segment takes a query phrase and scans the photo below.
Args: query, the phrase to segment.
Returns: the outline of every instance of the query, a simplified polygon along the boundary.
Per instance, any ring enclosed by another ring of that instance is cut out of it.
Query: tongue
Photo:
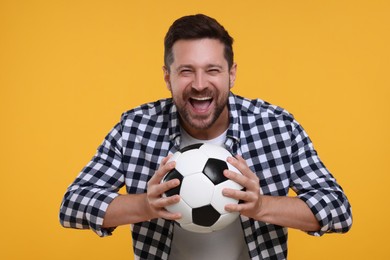
[[[209,106],[211,102],[211,100],[200,101],[198,100],[192,100],[192,102],[191,102],[193,107],[197,110],[202,111],[206,110]]]

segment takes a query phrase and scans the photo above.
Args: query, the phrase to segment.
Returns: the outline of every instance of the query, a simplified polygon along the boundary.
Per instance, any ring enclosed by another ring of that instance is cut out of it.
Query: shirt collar
[[[238,145],[240,141],[241,125],[240,119],[237,107],[236,108],[237,101],[237,97],[231,92],[230,92],[228,100],[229,112],[229,120],[230,122],[229,127],[227,133],[227,139],[225,143],[226,147],[230,150],[231,153],[235,154],[237,153]]]
[[[169,110],[169,123],[168,121],[169,127],[169,138],[176,150],[179,150],[180,144],[180,138],[181,134],[180,132],[179,117],[176,105],[174,103],[172,97],[170,100],[172,105],[171,106]]]

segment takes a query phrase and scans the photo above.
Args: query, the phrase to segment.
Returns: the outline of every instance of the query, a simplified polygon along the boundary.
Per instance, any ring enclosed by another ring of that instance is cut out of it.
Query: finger
[[[238,212],[242,211],[242,207],[241,204],[227,204],[224,209],[228,212]]]
[[[247,201],[248,199],[248,193],[245,191],[228,188],[224,188],[222,191],[222,194],[227,197],[232,198],[239,201]]]
[[[181,200],[179,195],[174,195],[176,196],[166,197],[154,200],[151,204],[151,207],[154,208],[158,216],[162,218],[175,220],[181,218],[181,213],[175,212],[170,212],[166,210],[166,207],[177,203]]]
[[[234,181],[242,185],[242,182],[244,182],[244,178],[246,178],[246,177],[240,174],[230,170],[224,170],[223,173],[225,177]]]
[[[178,203],[180,200],[180,196],[178,195],[173,195],[175,196],[166,197],[162,197],[153,201],[152,203],[152,207],[161,209],[174,204]]]
[[[156,173],[157,177],[161,178],[165,176],[168,172],[174,169],[176,165],[176,162],[174,161],[170,161],[172,162],[169,162],[165,164],[160,166],[160,167]]]
[[[244,163],[246,166],[246,162],[241,155],[238,154],[234,157],[236,157],[236,159],[242,163]]]
[[[162,218],[170,220],[177,220],[181,218],[182,217],[181,213],[172,213],[164,209],[163,209],[159,211],[159,215],[161,219]]]
[[[180,185],[180,180],[178,179],[174,179],[170,180],[166,182],[161,183],[158,188],[159,188],[159,190],[160,194],[164,193]]]
[[[229,156],[228,159],[232,160],[232,163],[238,164],[236,163],[241,163],[246,166],[247,166],[247,164],[245,160],[242,156],[237,154],[237,156],[236,154],[233,158],[233,156]]]
[[[180,181],[178,179],[174,179],[169,181],[161,183],[159,182],[156,184],[151,185],[148,187],[150,196],[153,197],[161,197],[161,194],[165,193],[167,191],[176,187],[180,184]]]
[[[159,168],[151,178],[149,181],[150,182],[155,184],[156,183],[160,183],[163,178],[167,173],[175,168],[176,163],[173,161],[169,162],[165,162],[165,164],[162,163]]]
[[[161,165],[165,165],[173,155],[174,154],[169,154],[168,156],[163,158],[161,162]]]
[[[258,182],[259,180],[257,175],[251,170],[242,156],[238,155],[237,154],[236,158],[232,157],[230,157],[227,159],[230,164],[231,164],[239,170],[241,174],[247,177],[253,181]]]
[[[248,189],[255,188],[256,183],[255,182],[255,177],[252,177],[252,179],[245,175],[237,173],[233,171],[227,170],[226,169],[223,173],[226,178],[230,179],[235,182]]]
[[[238,154],[235,159],[235,157],[229,157],[228,156],[227,161],[236,168],[237,168],[243,175],[246,170],[247,172],[248,167],[245,160],[240,156]]]

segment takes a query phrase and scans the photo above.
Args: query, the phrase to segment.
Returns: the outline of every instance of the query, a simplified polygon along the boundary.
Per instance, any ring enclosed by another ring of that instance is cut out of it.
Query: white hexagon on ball
[[[199,151],[197,150],[191,150],[180,154],[181,155],[176,158],[176,170],[177,170],[184,176],[188,176],[192,174],[197,173],[202,171],[204,166],[208,159],[208,158],[205,154],[197,152]]]
[[[187,224],[192,223],[192,208],[188,206],[182,198],[181,198],[179,202],[175,204],[167,206],[166,209],[170,212],[175,213],[180,212],[182,215],[182,217],[176,221],[181,224]]]
[[[229,156],[233,156],[227,150],[222,147],[205,143],[198,149],[203,152],[202,153],[206,154],[207,157],[212,158],[221,159],[219,160],[225,161]]]
[[[195,208],[210,204],[214,191],[214,185],[203,173],[199,172],[200,173],[193,174],[184,178],[181,186],[180,195],[191,208]]]

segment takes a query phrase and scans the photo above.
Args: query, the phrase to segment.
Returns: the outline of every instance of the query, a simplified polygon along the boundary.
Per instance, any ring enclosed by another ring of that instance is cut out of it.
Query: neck
[[[202,140],[208,140],[213,139],[219,136],[226,131],[229,126],[229,115],[228,110],[226,107],[216,121],[209,127],[203,129],[191,127],[191,126],[185,123],[180,118],[181,125],[188,134],[197,139]]]

